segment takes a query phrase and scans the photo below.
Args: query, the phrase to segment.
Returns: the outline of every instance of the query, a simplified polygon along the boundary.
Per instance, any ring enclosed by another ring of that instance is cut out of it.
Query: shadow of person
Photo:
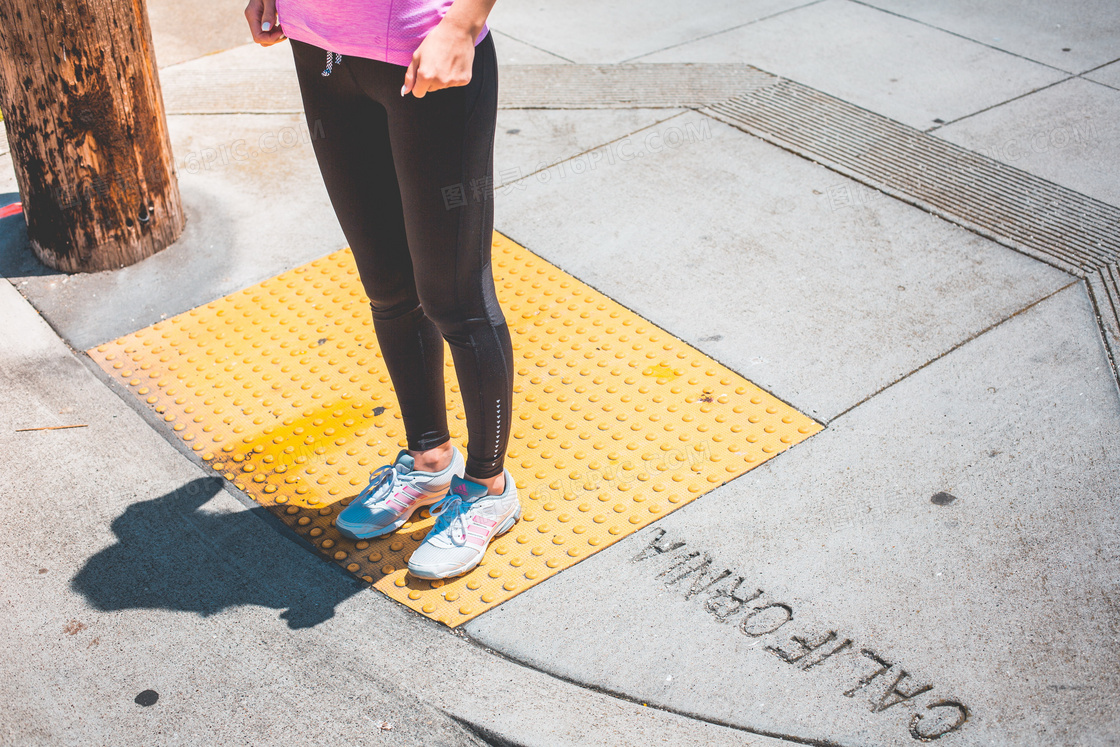
[[[222,481],[215,477],[198,478],[165,495],[130,505],[110,526],[118,541],[92,556],[71,580],[71,586],[99,610],[158,609],[194,612],[206,617],[238,605],[254,605],[284,610],[280,617],[293,629],[312,627],[334,616],[336,606],[364,587],[271,531],[262,531],[271,520],[264,508],[234,511],[206,510],[202,507],[222,489]]]

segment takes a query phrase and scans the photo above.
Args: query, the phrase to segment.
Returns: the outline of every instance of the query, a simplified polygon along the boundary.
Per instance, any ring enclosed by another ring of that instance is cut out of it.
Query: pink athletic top
[[[454,0],[276,0],[278,20],[285,36],[344,55],[363,57],[408,67],[413,54],[427,34],[442,20]],[[484,27],[475,43],[479,43],[486,36],[488,28]]]

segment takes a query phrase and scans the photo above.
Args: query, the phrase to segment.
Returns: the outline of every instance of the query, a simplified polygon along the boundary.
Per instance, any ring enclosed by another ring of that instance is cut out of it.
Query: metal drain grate
[[[775,85],[765,86],[702,110],[709,115],[774,144],[810,158],[863,183],[928,210],[1005,245],[1082,277],[1120,257],[1120,209],[791,81],[781,79]]]

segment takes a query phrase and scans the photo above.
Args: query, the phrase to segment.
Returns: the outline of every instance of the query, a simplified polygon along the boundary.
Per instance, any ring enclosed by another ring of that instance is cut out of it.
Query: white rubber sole
[[[465,574],[478,566],[489,546],[490,542],[511,530],[516,523],[520,520],[522,512],[521,506],[519,504],[514,513],[505,519],[494,534],[485,545],[479,548],[475,556],[467,562],[451,568],[434,570],[414,567],[410,561],[408,568],[409,573],[418,578],[429,579],[433,580],[450,578]]]

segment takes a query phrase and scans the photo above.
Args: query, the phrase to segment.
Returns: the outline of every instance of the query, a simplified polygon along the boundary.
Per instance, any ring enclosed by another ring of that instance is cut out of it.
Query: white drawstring
[[[342,55],[338,53],[327,51],[326,68],[322,71],[321,75],[325,77],[331,75],[334,64],[341,64],[342,60]]]

